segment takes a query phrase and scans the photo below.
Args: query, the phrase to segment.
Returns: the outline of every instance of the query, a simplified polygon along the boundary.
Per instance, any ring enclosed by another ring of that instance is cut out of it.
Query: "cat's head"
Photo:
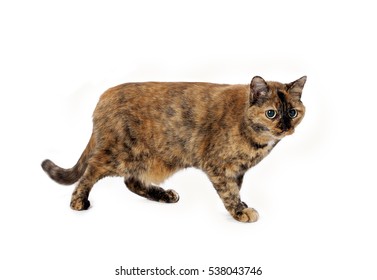
[[[305,112],[305,108],[301,100],[302,91],[306,81],[306,75],[292,83],[284,84],[277,82],[267,82],[262,78],[256,75],[252,80],[250,86],[250,105],[248,109],[247,116],[250,128],[260,136],[260,137],[273,140],[279,140],[285,136],[293,133],[296,126],[300,123],[304,116]]]

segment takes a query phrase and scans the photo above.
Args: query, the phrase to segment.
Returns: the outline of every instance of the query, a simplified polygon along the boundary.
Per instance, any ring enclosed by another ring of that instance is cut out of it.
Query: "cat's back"
[[[100,99],[100,102],[109,101],[114,102],[116,101],[120,103],[134,100],[136,97],[138,102],[142,102],[142,98],[147,98],[146,102],[152,100],[157,101],[155,100],[167,98],[171,99],[177,97],[181,97],[186,98],[190,96],[197,97],[204,94],[208,96],[208,97],[227,88],[232,87],[232,85],[200,82],[141,82],[137,83],[124,83],[111,88],[104,92]]]
[[[93,114],[93,130],[99,142],[106,143],[113,139],[123,143],[129,141],[131,146],[136,147],[134,143],[144,143],[140,150],[145,149],[145,145],[153,147],[152,150],[171,150],[178,145],[180,149],[175,149],[177,155],[185,151],[186,155],[204,145],[203,151],[212,142],[226,140],[229,133],[238,134],[237,130],[244,117],[245,111],[249,103],[249,85],[230,85],[206,83],[172,82],[146,82],[144,83],[127,83],[109,89],[101,97]]]
[[[188,111],[190,115],[195,111],[207,111],[213,108],[218,111],[222,107],[227,108],[246,104],[248,96],[248,85],[233,85],[198,82],[142,82],[140,83],[127,83],[119,85],[109,89],[101,96],[96,108],[95,114],[114,113],[113,111],[126,110],[130,113],[131,111],[147,113],[155,111],[161,116],[164,112],[170,117],[175,116],[177,112]]]

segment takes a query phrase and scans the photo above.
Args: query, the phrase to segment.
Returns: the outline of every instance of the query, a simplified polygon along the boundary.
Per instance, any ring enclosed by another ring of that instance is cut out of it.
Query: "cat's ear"
[[[302,91],[306,81],[307,77],[305,76],[304,76],[299,79],[291,83],[287,84],[286,83],[287,90],[291,95],[295,96],[300,99],[302,94]]]
[[[269,89],[267,84],[265,80],[259,76],[255,76],[252,80],[250,86],[250,104],[254,104],[260,99],[262,99],[266,97],[268,93]]]

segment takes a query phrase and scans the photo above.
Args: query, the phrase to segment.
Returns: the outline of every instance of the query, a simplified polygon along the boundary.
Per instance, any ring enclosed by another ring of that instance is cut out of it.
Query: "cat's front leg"
[[[241,174],[236,177],[236,182],[239,189],[240,191],[241,189],[243,180],[244,174]],[[242,205],[243,204],[247,209],[248,207],[246,203],[241,201]]]
[[[222,176],[210,176],[210,179],[214,187],[222,200],[225,207],[235,220],[242,222],[256,222],[259,217],[258,212],[252,208],[248,208],[246,204],[240,200],[240,189],[237,178]]]

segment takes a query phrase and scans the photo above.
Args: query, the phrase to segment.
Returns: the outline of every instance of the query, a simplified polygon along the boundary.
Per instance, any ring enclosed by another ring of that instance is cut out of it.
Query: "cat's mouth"
[[[294,133],[294,128],[290,128],[289,130],[285,132],[286,135],[290,135]]]
[[[281,130],[273,133],[276,138],[280,140],[281,139],[286,136],[290,135],[294,133],[294,129],[292,126],[292,128],[285,130]]]

